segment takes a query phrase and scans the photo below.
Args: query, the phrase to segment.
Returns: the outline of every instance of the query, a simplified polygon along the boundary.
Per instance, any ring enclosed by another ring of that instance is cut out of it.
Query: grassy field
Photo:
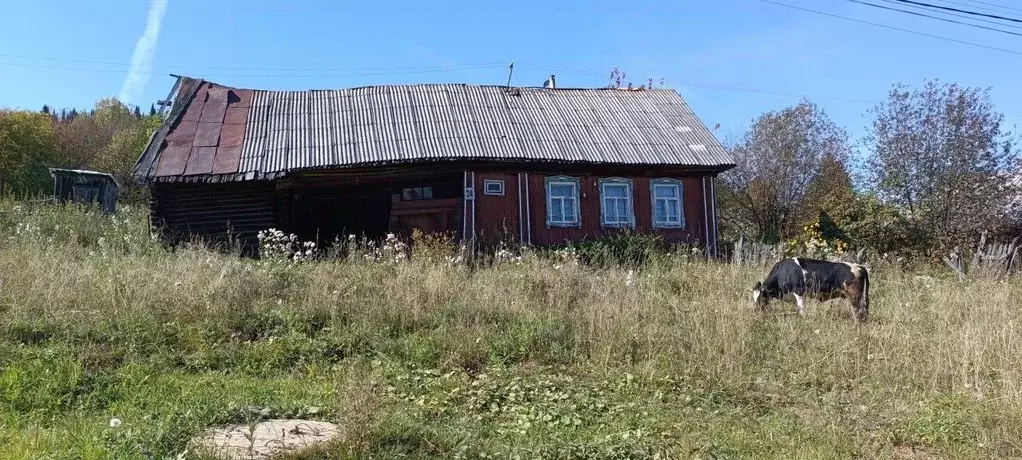
[[[873,266],[871,323],[857,327],[843,302],[810,303],[806,317],[795,316],[791,305],[775,305],[767,315],[753,311],[748,290],[765,270],[704,263],[682,255],[666,255],[635,269],[591,268],[535,255],[474,270],[436,253],[416,253],[408,260],[354,258],[297,264],[251,260],[195,249],[166,251],[148,235],[144,213],[128,209],[112,219],[83,211],[0,200],[0,458],[183,458],[187,439],[209,426],[268,417],[307,417],[341,424],[339,441],[303,458],[929,458],[1005,458],[1022,456],[1022,344],[1016,331],[1022,317],[1022,280],[958,282],[938,275],[931,280],[880,265]]]

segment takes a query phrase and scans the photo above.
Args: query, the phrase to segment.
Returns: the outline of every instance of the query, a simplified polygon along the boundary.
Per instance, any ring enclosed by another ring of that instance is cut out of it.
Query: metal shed
[[[116,180],[111,174],[93,171],[51,168],[50,172],[54,180],[54,197],[57,202],[62,203],[69,201],[80,203],[99,203],[104,213],[111,214],[115,212],[119,185]]]

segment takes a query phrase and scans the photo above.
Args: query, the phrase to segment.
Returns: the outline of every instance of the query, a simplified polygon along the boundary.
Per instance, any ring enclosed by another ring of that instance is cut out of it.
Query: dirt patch
[[[934,460],[942,458],[931,450],[917,446],[896,446],[893,451],[893,458],[899,460]]]
[[[282,454],[297,452],[321,444],[334,438],[338,433],[338,426],[330,423],[316,421],[295,419],[275,419],[260,422],[252,426],[242,424],[210,429],[190,442],[194,450],[226,460],[267,460]]]

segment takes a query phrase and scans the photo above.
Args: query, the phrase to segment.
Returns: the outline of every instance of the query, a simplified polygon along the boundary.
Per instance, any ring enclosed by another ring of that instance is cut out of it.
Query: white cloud
[[[150,4],[146,26],[144,32],[137,42],[132,56],[130,69],[121,89],[118,99],[125,104],[138,103],[137,99],[142,95],[151,77],[151,66],[155,54],[157,42],[168,0],[152,0]]]

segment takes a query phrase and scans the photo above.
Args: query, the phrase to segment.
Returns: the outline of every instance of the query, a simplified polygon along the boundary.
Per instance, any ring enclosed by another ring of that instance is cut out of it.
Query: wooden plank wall
[[[618,230],[601,228],[601,213],[598,181],[602,176],[580,175],[568,176],[577,178],[581,180],[580,206],[582,227],[576,228],[546,227],[546,203],[545,178],[554,174],[529,174],[529,208],[531,212],[531,243],[538,245],[560,244],[570,241],[577,241],[610,233]],[[683,208],[686,227],[679,229],[659,229],[654,231],[652,227],[652,206],[650,192],[649,177],[625,177],[633,180],[633,204],[636,220],[636,232],[659,235],[666,241],[672,243],[697,243],[705,247],[706,223],[707,214],[704,209],[703,181],[701,177],[675,177],[683,183]],[[480,213],[480,219],[489,219],[488,214]]]
[[[483,245],[493,245],[503,240],[510,243],[520,240],[519,211],[518,174],[507,173],[476,172],[473,185],[475,189],[476,223],[475,228],[477,241]],[[484,184],[485,180],[500,180],[504,182],[504,196],[485,195]]]
[[[168,243],[174,244],[195,239],[199,239],[211,244],[239,243],[249,252],[257,246],[256,234],[260,231],[279,226],[275,205],[275,188],[273,182],[259,182],[245,183],[205,184],[179,183],[158,183],[153,186],[151,198],[152,224]]]

